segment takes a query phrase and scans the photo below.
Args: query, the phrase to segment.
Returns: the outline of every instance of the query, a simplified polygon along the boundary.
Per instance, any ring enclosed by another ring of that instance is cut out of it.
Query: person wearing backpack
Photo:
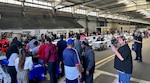
[[[50,77],[50,83],[57,83],[56,72],[56,64],[58,56],[57,53],[57,49],[56,45],[52,44],[51,40],[48,36],[48,38],[46,38],[47,46],[46,44],[45,53],[45,60],[46,66],[48,63],[48,70]]]

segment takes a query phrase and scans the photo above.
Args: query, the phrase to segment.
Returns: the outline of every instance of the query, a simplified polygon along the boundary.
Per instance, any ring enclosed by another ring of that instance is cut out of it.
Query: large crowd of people
[[[29,71],[32,70],[34,63],[40,64],[45,68],[44,72],[46,77],[48,71],[50,78],[50,83],[57,83],[59,78],[64,76],[65,74],[66,78],[66,83],[78,83],[78,77],[82,78],[83,80],[83,76],[86,79],[87,83],[92,83],[93,79],[94,68],[95,63],[94,52],[87,41],[82,43],[81,41],[80,43],[80,35],[77,35],[75,40],[72,39],[64,40],[64,36],[62,35],[60,35],[60,40],[55,44],[52,43],[53,39],[46,35],[42,34],[40,40],[39,40],[35,37],[37,36],[27,37],[26,38],[23,42],[19,41],[17,37],[14,37],[12,41],[10,43],[8,40],[5,36],[4,34],[1,41],[1,50],[4,56],[5,54],[9,63],[8,63],[7,67],[7,71],[9,74],[11,78],[11,83],[17,83],[15,82],[22,83],[28,83],[29,81]],[[82,73],[84,72],[80,70],[84,68],[85,74]],[[79,67],[83,64],[82,68]],[[85,56],[86,59],[83,58],[83,56]],[[90,51],[90,55],[88,55],[89,53]],[[83,54],[84,51],[84,55]]]
[[[65,35],[60,35],[60,40],[56,43],[58,44],[53,44],[53,40],[55,39],[46,35],[42,34],[40,39],[35,36],[30,36],[26,37],[23,41],[19,41],[17,37],[14,37],[12,41],[10,42],[5,35],[3,35],[0,44],[1,55],[6,55],[8,61],[7,70],[11,78],[11,83],[17,83],[15,82],[22,83],[28,83],[29,81],[29,71],[32,70],[34,63],[41,64],[44,68],[44,75],[46,76],[48,71],[50,78],[50,83],[58,83],[57,79],[58,80],[61,77],[66,76],[66,83],[84,83],[82,82],[89,83],[93,83],[93,76],[95,68],[95,55],[93,50],[89,44],[89,41],[85,38],[81,43],[80,39],[83,34],[76,34],[75,36],[75,40],[71,39],[74,35],[70,34],[71,38],[67,39],[69,40],[64,40]],[[125,75],[127,75],[129,80],[130,79],[130,75],[132,72],[132,62],[131,51],[125,40],[125,36],[123,36],[118,38],[121,40],[117,39],[119,44],[120,44],[125,47],[118,48],[120,49],[118,50],[116,49],[114,44],[112,47],[115,53],[116,53],[115,62],[115,68],[120,71],[120,76],[122,71],[125,71]],[[136,31],[134,34],[134,41],[137,45],[136,56],[135,60],[140,60],[142,63],[142,51],[141,53],[142,45],[142,39],[141,32]],[[126,64],[130,64],[130,67],[124,68],[121,66]],[[127,57],[128,63],[121,63],[121,61],[125,60]],[[105,37],[100,37],[102,38],[98,38],[99,41],[103,41]],[[124,81],[124,76],[122,80],[121,78],[120,81]],[[126,49],[126,53],[125,54],[124,49]],[[147,34],[146,32],[146,36],[147,38]],[[129,82],[124,82],[127,83]]]

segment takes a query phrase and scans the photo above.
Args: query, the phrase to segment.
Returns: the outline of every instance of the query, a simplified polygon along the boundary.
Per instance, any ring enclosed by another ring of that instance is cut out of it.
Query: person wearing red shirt
[[[7,50],[9,45],[9,42],[6,38],[6,36],[3,36],[1,42],[0,42],[2,45],[1,51],[5,53],[6,53]]]
[[[51,40],[52,41],[49,37],[47,39],[46,37],[46,42],[48,42],[48,44],[46,44],[45,53],[45,63],[48,64],[48,70],[50,77],[50,83],[57,83],[56,72],[56,62],[58,58],[57,52],[58,52],[57,48],[55,44],[52,44]]]
[[[38,63],[42,65],[44,64],[45,54],[45,49],[46,47],[45,40],[42,40],[42,43],[39,48],[37,54],[39,55],[38,59]]]

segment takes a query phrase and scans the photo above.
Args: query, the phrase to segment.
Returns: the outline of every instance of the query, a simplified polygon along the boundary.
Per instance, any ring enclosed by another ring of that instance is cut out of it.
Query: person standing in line
[[[38,41],[35,41],[34,43],[34,47],[31,52],[32,52],[32,54],[33,62],[38,63],[38,57],[37,53],[39,48],[38,44],[39,45]]]
[[[2,38],[0,42],[2,45],[2,49],[1,49],[3,53],[6,53],[9,47],[9,42],[5,35],[3,36],[2,37]]]
[[[29,49],[33,49],[35,46],[34,47],[34,42],[37,41],[37,37],[35,36],[33,36],[31,41],[28,43],[29,47]]]
[[[23,45],[22,44],[18,39],[17,37],[14,37],[11,43],[11,44],[15,44],[20,48],[22,48]]]
[[[15,65],[15,61],[18,56],[19,52],[17,45],[13,44],[11,45],[10,45],[6,53],[6,55],[8,62],[9,62],[7,66],[7,70],[8,74],[10,74],[11,79],[11,83],[16,83],[17,80],[16,79],[17,71],[16,73]]]
[[[21,52],[21,56],[15,60],[15,66],[17,73],[17,79],[18,83],[29,83],[29,71],[33,68],[33,64],[32,57],[28,55],[26,49],[22,49]]]
[[[118,49],[118,51],[112,44],[111,47],[113,51],[116,55],[114,61],[114,67],[117,71],[118,70],[119,79],[119,83],[130,83],[130,80],[133,68],[132,58],[131,51],[127,43],[126,42],[126,38],[123,36],[119,36],[117,40],[119,41],[117,42],[121,45]]]
[[[81,61],[82,49],[80,39],[80,35],[77,35],[76,39],[74,41],[74,47],[77,51],[80,59]]]
[[[74,41],[71,39],[70,38],[67,42],[67,47],[63,52],[63,58],[65,70],[66,79],[66,83],[80,83],[79,80],[79,78],[83,78],[82,77],[80,70],[80,61],[78,55],[76,51],[73,47]]]
[[[95,56],[94,52],[90,46],[89,45],[87,40],[86,40],[82,42],[82,48],[84,49],[84,53],[83,57],[84,55],[83,64],[85,79],[85,83],[93,83],[93,76],[95,68]]]
[[[48,62],[48,70],[50,77],[50,83],[57,83],[56,72],[56,64],[58,56],[57,53],[57,49],[56,45],[52,44],[51,40],[52,41],[48,36],[46,39],[46,42],[48,42],[48,44],[46,44],[45,53],[45,59],[46,65]]]
[[[45,50],[46,46],[45,39],[40,41],[42,42],[41,45],[39,47],[37,54],[39,55],[38,59],[38,63],[44,66],[44,70],[45,70],[44,74],[46,77],[47,73],[47,68],[44,64],[45,56]]]
[[[44,65],[45,53],[46,43],[45,45],[45,40],[40,41],[42,42],[41,45],[40,45],[38,50],[37,53],[39,55],[38,59],[38,63],[42,65]]]
[[[140,60],[138,61],[142,62],[142,39],[141,32],[139,31],[137,31],[133,34],[135,35],[134,40],[135,43],[137,47],[135,52],[136,54],[136,58],[133,60]]]
[[[83,64],[83,62],[82,49],[80,40],[80,36],[77,32],[76,34],[76,39],[74,41],[74,49],[76,50],[81,63],[80,65],[82,73],[83,74],[82,68]],[[82,83],[84,78],[83,79],[83,75],[80,81],[80,83]]]
[[[63,52],[64,50],[67,46],[67,42],[64,40],[62,39],[64,38],[63,35],[60,35],[60,41],[57,42],[58,52],[58,59],[57,64],[58,68],[61,61],[61,71],[60,75],[61,77],[64,76],[64,67],[63,56]]]

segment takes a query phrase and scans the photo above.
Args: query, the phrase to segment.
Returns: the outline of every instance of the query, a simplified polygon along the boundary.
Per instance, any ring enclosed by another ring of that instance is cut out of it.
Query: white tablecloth
[[[92,44],[94,48],[95,48],[107,47],[107,42],[109,41],[95,41],[97,42],[93,42]]]
[[[0,56],[0,60],[7,59],[6,56]]]

